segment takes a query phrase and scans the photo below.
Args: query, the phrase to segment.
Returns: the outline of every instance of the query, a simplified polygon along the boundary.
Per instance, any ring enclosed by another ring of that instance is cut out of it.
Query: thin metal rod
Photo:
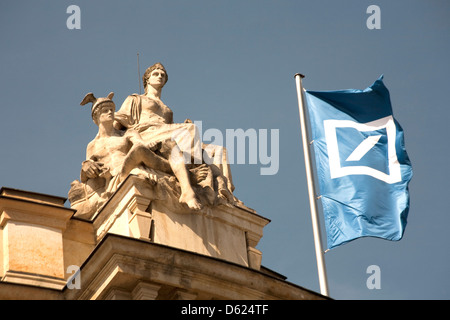
[[[301,130],[305,163],[309,201],[310,205],[314,240],[317,264],[319,280],[320,291],[322,295],[328,296],[328,284],[321,237],[318,213],[315,198],[315,184],[314,182],[311,156],[309,148],[309,140],[306,125],[305,112],[306,114],[303,93],[302,79],[305,76],[301,74],[296,74],[295,77],[297,91]]]
[[[140,73],[139,58],[139,53],[137,53],[137,63],[138,73],[139,89],[139,94],[141,94],[141,80]]]

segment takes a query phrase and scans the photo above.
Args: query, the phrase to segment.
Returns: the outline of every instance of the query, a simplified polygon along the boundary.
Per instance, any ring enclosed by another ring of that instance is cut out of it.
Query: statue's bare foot
[[[179,199],[179,202],[187,204],[189,208],[196,210],[200,210],[202,207],[201,203],[196,199],[195,194],[186,193],[182,193]]]
[[[225,201],[226,202],[233,204],[234,202],[234,197],[232,193],[228,190],[228,189],[222,188],[218,190],[218,198]]]

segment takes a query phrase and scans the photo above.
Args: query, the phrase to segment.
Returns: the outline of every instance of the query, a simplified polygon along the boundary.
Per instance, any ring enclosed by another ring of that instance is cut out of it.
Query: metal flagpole
[[[304,78],[304,75],[298,73],[294,76],[295,78],[297,91],[301,130],[305,163],[307,182],[313,230],[317,264],[320,289],[322,295],[328,296],[328,287],[324,257],[324,253],[322,247],[321,234],[320,230],[318,213],[315,198],[315,187],[311,162],[311,157],[309,147],[309,140],[306,127],[305,112],[305,106],[303,96],[302,78]]]

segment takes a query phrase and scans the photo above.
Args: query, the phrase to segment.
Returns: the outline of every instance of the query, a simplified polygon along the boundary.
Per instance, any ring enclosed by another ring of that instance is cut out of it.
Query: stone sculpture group
[[[98,135],[87,145],[86,158],[81,167],[80,180],[73,181],[69,193],[70,206],[77,210],[76,216],[87,218],[93,217],[115,192],[123,181],[131,174],[144,177],[156,190],[163,197],[170,195],[177,198],[180,205],[191,210],[200,210],[205,206],[214,206],[220,204],[231,204],[242,203],[233,195],[234,187],[225,147],[206,145],[200,141],[198,130],[189,118],[183,123],[173,123],[173,111],[161,101],[161,91],[169,78],[163,64],[157,63],[147,69],[143,76],[143,82],[145,90],[144,95],[134,94],[127,97],[117,113],[112,92],[103,98],[96,98],[93,93],[88,93],[81,102],[81,106],[92,102],[91,114],[93,121],[98,127]],[[206,149],[212,161],[204,162],[203,155]]]

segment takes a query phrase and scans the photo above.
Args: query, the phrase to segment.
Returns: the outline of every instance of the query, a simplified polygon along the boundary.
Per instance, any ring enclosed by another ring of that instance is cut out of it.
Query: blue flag
[[[314,147],[316,169],[322,204],[327,235],[327,244],[330,249],[360,237],[370,236],[391,240],[401,240],[405,229],[409,208],[409,199],[408,184],[412,177],[412,167],[405,148],[403,130],[393,116],[389,93],[382,80],[383,75],[366,90],[314,91],[305,91],[305,98],[310,124],[310,129]]]

